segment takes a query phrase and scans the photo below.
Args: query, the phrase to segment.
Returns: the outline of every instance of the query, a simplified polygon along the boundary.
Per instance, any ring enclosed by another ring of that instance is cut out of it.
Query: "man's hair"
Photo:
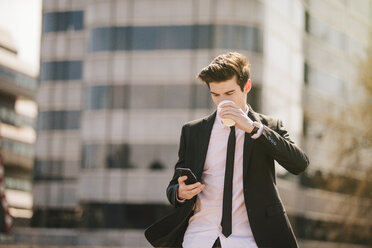
[[[243,55],[239,53],[235,52],[230,52],[225,54],[220,55],[213,59],[213,60],[207,67],[203,68],[199,74],[198,74],[197,78],[205,82],[209,88],[209,83],[214,82],[220,82],[224,81],[229,80],[235,76],[237,76],[237,82],[243,92],[246,83],[250,77],[250,65],[247,58]]]

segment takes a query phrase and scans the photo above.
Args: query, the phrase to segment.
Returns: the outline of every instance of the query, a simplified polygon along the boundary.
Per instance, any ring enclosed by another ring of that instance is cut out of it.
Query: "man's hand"
[[[221,106],[221,110],[219,112],[220,117],[223,119],[228,118],[234,120],[236,123],[236,127],[249,133],[253,130],[254,126],[253,125],[253,121],[247,116],[243,110],[238,107],[235,103],[231,102],[224,104]]]
[[[179,177],[178,180],[179,185],[177,195],[178,193],[178,198],[179,200],[190,199],[192,198],[203,190],[205,186],[199,182],[193,184],[187,185],[185,184],[185,180],[187,180],[187,176],[181,176],[183,177]]]

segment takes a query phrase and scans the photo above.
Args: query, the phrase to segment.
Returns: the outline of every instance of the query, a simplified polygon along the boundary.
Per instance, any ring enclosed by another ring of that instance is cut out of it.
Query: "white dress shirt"
[[[228,137],[230,133],[230,128],[223,125],[221,118],[217,115],[212,130],[201,181],[206,187],[199,193],[197,197],[194,215],[190,218],[188,227],[185,233],[182,246],[185,248],[211,248],[216,240],[219,236],[222,248],[257,248],[250,226],[245,206],[243,191],[243,152],[245,132],[239,128],[235,128],[236,136],[236,144],[233,179],[232,220],[232,233],[227,239],[222,233],[221,221],[222,215],[223,194],[226,159]],[[252,138],[257,138],[264,132],[262,123],[258,131]]]

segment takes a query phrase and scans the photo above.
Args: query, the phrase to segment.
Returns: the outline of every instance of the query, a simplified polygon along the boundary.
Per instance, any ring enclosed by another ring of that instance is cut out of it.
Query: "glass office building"
[[[143,229],[170,210],[165,194],[165,190],[177,158],[179,137],[183,123],[207,115],[214,110],[207,87],[196,80],[196,74],[218,54],[232,50],[242,52],[250,59],[253,88],[247,100],[255,110],[282,119],[294,140],[309,151],[309,146],[303,135],[303,124],[308,116],[303,110],[305,102],[302,96],[309,90],[307,86],[320,81],[312,79],[312,71],[317,68],[309,59],[320,62],[321,57],[313,57],[307,37],[316,35],[310,32],[308,25],[312,22],[311,1],[284,0],[280,1],[251,0],[216,1],[208,0],[186,1],[118,0],[80,1],[44,0],[43,5],[43,30],[41,43],[41,60],[40,85],[37,96],[39,110],[34,181],[34,216],[31,225],[38,227],[82,228],[95,231],[95,244],[147,245],[143,235]],[[309,203],[336,198],[332,193],[303,188],[296,177],[289,176],[278,167],[278,185],[289,214],[303,247],[310,247],[314,237],[308,234],[319,229],[304,230],[300,216],[307,216],[307,220],[330,214],[329,210]],[[75,235],[70,244],[89,244],[78,236],[82,233]],[[113,230],[115,238],[104,238],[108,230]],[[324,84],[329,81],[322,78]]]

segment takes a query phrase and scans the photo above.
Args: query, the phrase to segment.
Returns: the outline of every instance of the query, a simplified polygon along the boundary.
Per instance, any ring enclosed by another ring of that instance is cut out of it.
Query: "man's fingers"
[[[226,107],[222,109],[218,112],[221,114],[232,112],[242,113],[241,112],[243,111],[239,108],[233,107]]]
[[[186,199],[190,199],[195,196],[195,195],[199,193],[204,189],[205,185],[203,185],[199,183],[194,183],[196,184],[180,186],[179,191],[179,196]],[[188,186],[195,186],[192,188],[187,189]]]
[[[201,192],[204,188],[204,185],[201,185],[191,190],[187,191],[187,198],[190,199]]]
[[[184,185],[185,185],[185,181],[187,180],[187,176],[183,176],[178,178],[178,182],[181,186],[181,184]]]
[[[187,199],[190,199],[199,193],[204,189],[204,185],[201,185],[200,183],[200,185],[190,190],[187,190],[186,193]]]
[[[199,182],[193,184],[187,185],[184,186],[185,190],[193,190],[193,189],[198,187],[201,186],[201,183]]]
[[[204,189],[204,185],[200,185],[200,186],[190,191],[190,193],[192,196],[192,197],[197,194],[199,193]]]
[[[224,113],[226,114],[221,114],[221,118],[231,118],[235,119],[243,117],[242,116],[242,114],[238,113]]]

